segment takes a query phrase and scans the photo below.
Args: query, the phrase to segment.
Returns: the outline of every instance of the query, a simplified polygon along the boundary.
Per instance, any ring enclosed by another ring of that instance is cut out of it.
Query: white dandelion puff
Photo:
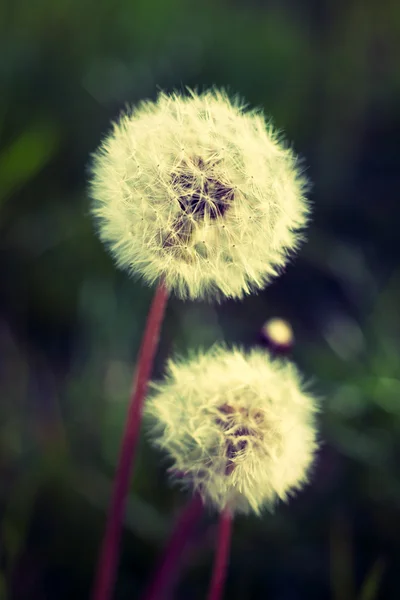
[[[270,358],[264,351],[256,350],[247,353],[237,348],[230,350],[216,345],[210,352],[198,354],[185,361],[169,361],[165,383],[152,384],[154,392],[147,402],[144,413],[152,422],[151,442],[166,453],[172,463],[170,471],[173,477],[189,488],[200,493],[204,501],[221,510],[228,506],[232,512],[247,513],[253,511],[258,515],[263,507],[271,507],[278,499],[286,500],[289,495],[302,488],[306,483],[318,444],[314,413],[318,410],[317,399],[304,391],[300,375],[296,367],[290,362]]]
[[[107,244],[119,267],[141,275],[151,285],[162,277],[167,288],[181,298],[220,299],[225,296],[239,298],[265,286],[286,262],[289,254],[297,248],[307,219],[308,205],[304,195],[307,183],[294,153],[282,140],[260,111],[246,111],[243,103],[237,98],[231,101],[224,91],[210,90],[199,95],[192,91],[187,96],[161,93],[155,102],[146,101],[120,118],[94,155],[90,188],[92,200],[92,212],[97,221],[100,238]]]

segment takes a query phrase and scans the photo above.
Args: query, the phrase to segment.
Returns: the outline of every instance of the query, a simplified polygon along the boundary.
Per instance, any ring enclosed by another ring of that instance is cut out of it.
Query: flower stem
[[[120,542],[125,506],[129,490],[130,478],[139,437],[144,402],[148,384],[157,348],[168,296],[168,292],[162,280],[158,286],[149,312],[139,354],[137,371],[130,400],[115,478],[111,502],[107,518],[106,528],[102,543],[92,594],[92,600],[111,600],[118,563]]]
[[[175,579],[181,562],[182,555],[188,543],[195,526],[203,512],[203,503],[200,496],[196,494],[184,509],[181,514],[172,533],[171,537],[157,568],[153,579],[143,596],[143,600],[158,600],[165,597],[166,593],[170,590]]]
[[[220,600],[222,597],[228,563],[232,524],[232,516],[230,511],[226,507],[220,515],[219,525],[218,530],[217,545],[212,578],[208,594],[207,600]]]

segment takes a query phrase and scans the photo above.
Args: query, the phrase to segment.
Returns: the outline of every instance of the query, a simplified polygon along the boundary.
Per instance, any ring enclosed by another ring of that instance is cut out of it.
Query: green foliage
[[[260,295],[218,307],[170,300],[154,376],[161,377],[166,356],[220,340],[253,345],[265,320],[274,315],[290,320],[296,339],[294,357],[324,400],[320,421],[323,446],[313,483],[305,494],[261,520],[238,521],[234,541],[228,598],[292,597],[373,600],[399,597],[400,482],[398,473],[400,417],[399,393],[400,317],[398,163],[400,76],[395,56],[400,30],[398,2],[351,1],[314,7],[315,3],[214,1],[192,2],[77,0],[7,0],[0,3],[0,488],[1,524],[0,598],[9,598],[10,572],[24,579],[27,559],[38,560],[29,598],[87,598],[111,484],[137,353],[152,290],[116,271],[94,234],[88,211],[86,188],[88,159],[125,103],[156,96],[157,86],[167,89],[216,84],[238,92],[266,110],[305,158],[313,185],[314,217],[308,229],[308,242],[281,278]],[[184,497],[168,488],[165,470],[143,437],[127,517],[119,598],[134,597],[122,590],[140,589],[149,574]],[[336,510],[343,509],[353,529],[350,567],[355,587],[344,592],[329,579],[329,533]],[[205,544],[185,570],[182,597],[203,597],[209,571],[210,545]],[[46,497],[53,511],[40,508]]]
[[[0,180],[2,184],[0,195],[0,203],[4,202],[11,193],[15,192],[17,187],[27,185],[34,176],[43,169],[46,164],[55,154],[57,147],[58,137],[54,126],[49,123],[34,123],[27,130],[23,131],[19,137],[11,143],[9,147],[4,150],[0,156]]]

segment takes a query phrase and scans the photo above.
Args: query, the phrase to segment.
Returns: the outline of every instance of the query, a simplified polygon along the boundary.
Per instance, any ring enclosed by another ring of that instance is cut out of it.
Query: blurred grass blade
[[[335,600],[352,600],[355,598],[354,569],[354,563],[352,543],[351,525],[345,515],[339,512],[333,518],[331,523],[330,542],[330,570],[332,597]]]
[[[7,588],[5,575],[0,571],[0,600],[7,600]]]
[[[26,183],[40,171],[47,163],[53,155],[55,150],[58,146],[60,141],[59,134],[53,123],[47,122],[36,122],[31,127],[20,134],[0,155],[0,206],[7,198],[11,193]]]
[[[385,563],[384,559],[380,558],[375,561],[375,562],[366,577],[361,589],[359,600],[376,600],[379,589],[382,579],[385,568]]]
[[[135,495],[131,493],[127,501],[124,525],[137,536],[149,542],[163,543],[170,532],[171,525],[163,515],[159,513],[157,509]],[[113,482],[94,469],[83,468],[76,474],[72,484],[76,491],[84,497],[89,502],[103,511],[107,510]]]

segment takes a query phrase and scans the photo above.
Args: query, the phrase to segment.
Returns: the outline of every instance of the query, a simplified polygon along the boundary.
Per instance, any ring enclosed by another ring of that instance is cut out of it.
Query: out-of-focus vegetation
[[[170,300],[155,372],[160,377],[167,354],[222,340],[252,345],[267,317],[278,316],[290,320],[296,337],[294,357],[324,401],[320,420],[323,443],[310,487],[287,506],[278,506],[275,515],[237,520],[225,598],[367,600],[400,598],[400,248],[399,244],[400,190],[400,7],[394,0],[307,1],[207,0],[197,4],[188,0],[3,0],[0,4],[0,446],[0,599],[26,600],[88,599],[140,339],[153,290],[117,271],[95,235],[88,212],[86,185],[88,159],[125,103],[155,97],[158,89],[222,85],[270,113],[309,165],[314,209],[307,242],[285,273],[260,295],[216,306]],[[143,437],[128,508],[116,600],[137,598],[148,579],[184,497],[168,487],[164,466]],[[211,562],[212,534],[187,559],[176,598],[204,599]]]

